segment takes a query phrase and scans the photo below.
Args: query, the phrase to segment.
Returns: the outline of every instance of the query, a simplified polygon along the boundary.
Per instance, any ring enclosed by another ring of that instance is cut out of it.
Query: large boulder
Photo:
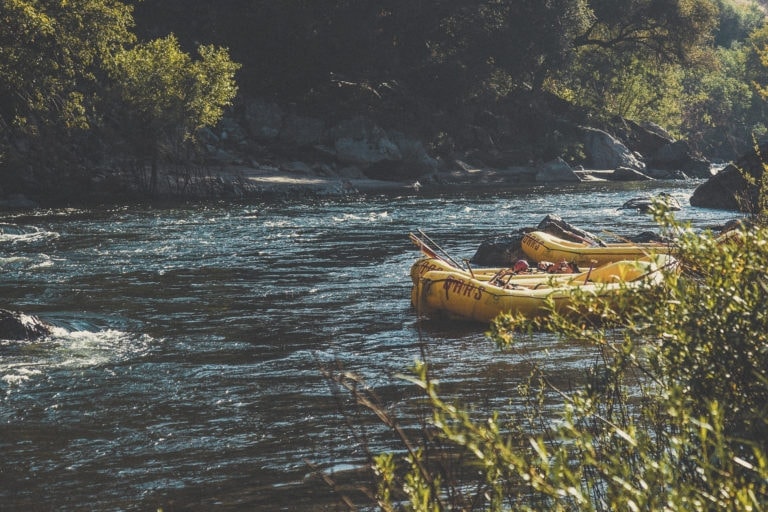
[[[280,128],[279,139],[283,144],[299,147],[307,147],[322,143],[325,132],[325,123],[319,119],[292,114],[288,114],[283,117],[283,121]]]
[[[690,199],[690,205],[699,207],[747,212],[753,212],[757,210],[759,191],[756,184],[762,179],[763,163],[759,155],[768,155],[768,143],[761,143],[758,154],[751,152],[741,158],[736,162],[730,164],[696,188]],[[748,182],[745,175],[750,177]]]
[[[368,166],[386,161],[398,161],[402,159],[402,154],[397,146],[389,137],[385,130],[373,123],[361,117],[357,117],[339,124],[332,130],[333,142],[337,160],[342,163],[363,166]]]
[[[757,187],[747,182],[739,169],[734,164],[730,164],[704,183],[696,188],[690,199],[690,205],[698,207],[748,212],[753,211],[757,201],[758,192]]]
[[[403,163],[413,169],[416,174],[425,174],[437,171],[439,166],[437,160],[429,155],[422,142],[403,133],[394,131],[390,133],[390,138],[397,146],[402,156]]]
[[[623,140],[626,140],[629,148],[643,155],[650,155],[654,154],[661,148],[671,143],[675,140],[663,127],[651,122],[646,122],[638,123],[634,121],[626,119],[620,119],[618,124]]]
[[[35,316],[26,314],[16,311],[0,309],[0,339],[6,340],[23,341],[32,341],[52,334],[52,326],[44,322]]]
[[[683,172],[687,175],[699,178],[708,178],[712,176],[710,170],[711,166],[709,161],[695,155],[686,141],[675,141],[661,147],[654,153],[652,153],[649,159],[649,165],[662,170],[679,170]]]
[[[593,169],[615,169],[620,167],[624,167],[643,172],[646,166],[626,146],[613,136],[599,129],[584,127],[582,129],[584,140],[584,148],[590,164]]]
[[[538,182],[580,182],[581,180],[571,167],[561,158],[557,158],[538,167],[536,173],[535,180]]]
[[[245,121],[252,136],[256,139],[263,142],[270,141],[277,139],[280,133],[282,126],[284,114],[280,106],[273,102],[257,98],[249,102],[245,108]]]

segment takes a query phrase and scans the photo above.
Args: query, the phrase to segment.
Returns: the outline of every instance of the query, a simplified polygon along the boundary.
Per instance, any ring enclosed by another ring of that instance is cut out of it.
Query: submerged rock
[[[602,244],[602,241],[595,235],[589,232],[579,228],[563,220],[560,216],[552,214],[548,214],[539,224],[536,229],[556,236],[563,239],[578,242],[582,242],[587,241],[593,244]]]
[[[640,211],[638,212],[646,213],[650,211],[655,202],[660,202],[666,206],[670,211],[677,211],[681,210],[681,206],[678,200],[671,195],[665,192],[661,192],[656,196],[645,196],[631,199],[623,204],[619,209],[634,209]]]

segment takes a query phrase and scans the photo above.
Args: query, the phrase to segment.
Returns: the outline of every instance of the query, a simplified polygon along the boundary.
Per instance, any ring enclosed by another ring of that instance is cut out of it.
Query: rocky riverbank
[[[537,105],[537,112],[547,112],[555,131],[570,142],[562,146],[578,148],[579,159],[563,156],[544,161],[533,158],[534,152],[516,150],[509,133],[516,119],[482,112],[458,112],[456,118],[469,119],[467,127],[451,127],[452,139],[438,144],[427,128],[411,126],[407,134],[390,121],[360,115],[310,116],[262,99],[243,100],[214,128],[203,131],[199,156],[193,161],[165,161],[152,181],[150,169],[118,161],[101,164],[101,171],[88,171],[57,198],[57,189],[37,197],[34,193],[0,198],[0,208],[29,208],[41,204],[69,204],[74,201],[107,203],[156,199],[275,200],[353,195],[380,192],[446,191],[470,188],[495,188],[607,180],[614,181],[712,179],[712,163],[694,153],[685,141],[676,140],[657,125],[615,119],[609,131],[581,125],[550,106]],[[709,198],[696,205],[718,207],[724,202]]]
[[[710,178],[711,162],[694,154],[685,142],[676,140],[658,126],[622,120],[617,126],[617,134],[559,119],[563,131],[583,153],[578,164],[568,163],[563,156],[540,162],[512,150],[506,133],[514,120],[481,112],[456,114],[472,120],[465,129],[453,127],[454,139],[439,146],[424,135],[425,129],[412,129],[408,134],[374,119],[360,115],[333,120],[301,115],[266,100],[250,99],[214,129],[205,132],[207,168],[215,170],[211,176],[222,185],[218,191],[250,196],[301,190],[329,194],[399,189],[436,189],[458,186],[522,186],[540,183],[577,182],[588,180],[636,180]]]

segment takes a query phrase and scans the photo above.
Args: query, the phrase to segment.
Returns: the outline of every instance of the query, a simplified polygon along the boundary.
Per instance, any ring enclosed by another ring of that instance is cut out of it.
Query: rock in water
[[[22,341],[32,341],[52,334],[52,327],[35,316],[26,314],[19,312],[0,309],[0,339]]]
[[[537,231],[543,231],[563,239],[578,242],[587,241],[594,244],[601,244],[600,239],[593,234],[570,224],[557,215],[549,214],[537,226]]]
[[[662,203],[671,211],[677,211],[681,210],[681,206],[678,200],[671,195],[665,192],[661,192],[656,196],[645,196],[631,199],[623,204],[619,209],[635,209],[643,213],[649,212],[655,201],[658,201]]]
[[[483,241],[470,262],[476,265],[487,266],[511,266],[516,262],[527,257],[522,248],[522,239],[526,232],[534,230],[534,228],[526,227],[519,230],[515,233],[500,235]],[[549,214],[538,224],[535,230],[542,231],[569,240],[579,242],[587,241],[593,244],[600,245],[605,245],[598,237],[567,222],[557,215]]]
[[[473,264],[483,266],[511,266],[518,260],[526,257],[521,244],[524,234],[524,230],[518,231],[520,232],[504,235],[500,235],[483,241],[470,261]]]

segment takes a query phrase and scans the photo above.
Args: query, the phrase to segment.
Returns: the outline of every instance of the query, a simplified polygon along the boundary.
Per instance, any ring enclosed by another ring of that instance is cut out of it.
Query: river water
[[[587,183],[566,187],[443,195],[392,195],[271,205],[239,204],[71,209],[6,214],[0,226],[0,307],[33,313],[59,327],[53,336],[37,343],[0,342],[0,510],[334,510],[337,497],[311,473],[308,463],[330,477],[362,466],[366,460],[345,422],[321,368],[331,365],[361,375],[393,408],[415,396],[412,386],[397,377],[424,355],[452,396],[490,411],[515,407],[514,392],[533,360],[564,376],[593,363],[588,349],[564,345],[546,333],[508,353],[499,353],[479,326],[418,322],[409,304],[409,267],[419,255],[408,239],[407,232],[422,229],[456,258],[470,258],[484,238],[538,224],[548,212],[591,232],[628,234],[657,229],[649,216],[616,208],[632,197],[667,191],[685,205],[677,217],[703,229],[736,217],[733,213],[687,206],[694,182],[653,182],[640,184]],[[398,445],[384,429],[369,430],[373,449],[398,449]]]

